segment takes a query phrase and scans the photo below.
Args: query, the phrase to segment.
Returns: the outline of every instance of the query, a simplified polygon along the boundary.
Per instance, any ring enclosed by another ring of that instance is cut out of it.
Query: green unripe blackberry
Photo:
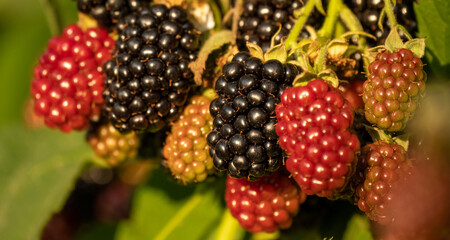
[[[184,183],[201,182],[205,180],[207,176],[215,173],[215,170],[212,159],[207,152],[209,148],[206,139],[207,134],[211,131],[213,119],[209,112],[209,107],[211,100],[203,96],[194,96],[186,107],[183,114],[180,117],[173,125],[171,131],[166,140],[163,150],[163,154],[167,164],[173,176],[178,180]]]
[[[419,58],[415,57],[411,51],[407,49],[399,49],[392,53],[386,51],[377,55],[376,60],[370,63],[369,68],[369,75],[363,86],[363,99],[366,119],[371,123],[382,129],[389,131],[399,131],[405,128],[407,121],[412,118],[421,98],[424,94],[425,88],[426,73],[422,70],[423,66],[422,62]]]

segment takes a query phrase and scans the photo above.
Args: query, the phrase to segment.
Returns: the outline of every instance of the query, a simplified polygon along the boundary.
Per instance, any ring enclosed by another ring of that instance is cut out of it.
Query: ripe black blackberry
[[[287,37],[289,33],[295,24],[294,11],[302,7],[303,5],[301,0],[279,0],[275,1],[263,0],[249,0],[244,2],[243,11],[238,23],[238,30],[237,43],[239,50],[243,51],[247,50],[246,43],[248,41],[260,46],[265,53],[270,47],[271,39],[279,29],[279,26],[283,26],[276,38],[275,44],[278,44],[283,37]],[[310,25],[317,29],[322,25],[324,18],[317,10],[313,10],[313,11],[305,24]],[[304,30],[300,36],[304,38],[309,36],[308,32]]]
[[[101,27],[107,28],[111,27],[121,19],[130,13],[138,11],[149,4],[150,0],[77,0],[78,11],[89,15],[96,19]]]
[[[111,60],[106,63],[104,67],[107,77],[105,83],[106,87],[103,94],[106,102],[105,109],[109,119],[119,131],[124,132],[131,130],[159,130],[168,122],[175,120],[182,112],[193,82],[193,74],[187,65],[195,59],[199,44],[198,33],[187,19],[185,11],[177,6],[168,8],[164,5],[155,4],[148,8],[144,8],[140,11],[129,15],[118,22],[118,38],[115,51]]]
[[[383,25],[384,31],[378,27],[378,23],[380,16],[381,11],[384,6],[384,0],[345,0],[344,2],[348,5],[350,9],[354,12],[360,21],[365,31],[375,36],[377,39],[375,42],[373,39],[367,38],[369,46],[381,45],[384,44],[385,40],[389,33],[388,19],[386,17]],[[413,5],[414,0],[397,0],[394,9],[394,13],[396,16],[398,23],[404,26],[408,32],[414,36],[417,31],[417,24],[415,15]]]
[[[210,154],[213,158],[213,162],[216,168],[222,171],[227,170],[230,176],[236,178],[246,178],[250,180],[255,180],[265,175],[269,175],[278,169],[283,161],[283,153],[277,143],[278,139],[275,130],[276,119],[275,108],[284,89],[288,88],[300,70],[292,64],[283,64],[277,60],[269,60],[264,63],[259,59],[251,56],[246,52],[240,52],[234,56],[233,61],[223,66],[223,75],[218,78],[215,85],[215,89],[219,97],[212,101],[210,107],[210,112],[214,119],[213,124],[213,130],[207,137],[207,141],[210,147]]]

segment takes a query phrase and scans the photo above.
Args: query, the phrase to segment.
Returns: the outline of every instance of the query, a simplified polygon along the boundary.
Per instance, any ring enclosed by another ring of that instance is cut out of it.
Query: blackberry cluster
[[[388,36],[390,27],[388,25],[388,20],[386,16],[383,26],[384,31],[378,27],[378,23],[382,9],[384,8],[384,0],[345,0],[344,2],[348,5],[350,9],[354,12],[360,21],[363,26],[365,32],[367,32],[375,36],[377,39],[375,42],[373,39],[367,38],[368,42],[370,46],[383,45],[387,36]],[[396,16],[398,23],[404,26],[408,32],[414,36],[415,32],[417,32],[417,24],[415,15],[413,5],[414,0],[397,0],[394,9],[394,13]]]
[[[363,86],[363,99],[366,119],[371,123],[375,124],[380,128],[389,131],[399,131],[405,128],[407,121],[412,118],[422,96],[425,90],[425,86],[426,74],[423,70],[423,65],[420,59],[414,56],[410,50],[406,49],[399,49],[392,53],[388,52],[379,53],[374,61],[369,64],[369,75],[368,79]]]
[[[242,227],[248,231],[253,233],[262,232],[274,232],[279,229],[285,229],[291,226],[293,217],[298,213],[300,205],[306,200],[306,195],[287,176],[277,173],[272,176],[263,178],[256,181],[248,181],[244,179],[235,179],[228,177],[226,184],[225,197],[226,203],[233,217],[237,219]]]
[[[111,27],[127,15],[133,12],[136,12],[149,5],[150,0],[77,0],[77,6],[79,11],[83,13],[87,14],[91,16],[98,22],[101,27],[107,28]]]
[[[391,189],[395,183],[408,176],[412,168],[411,162],[407,158],[406,151],[399,145],[395,143],[388,143],[383,141],[379,141],[365,146],[362,152],[363,159],[362,160],[363,164],[368,166],[364,174],[365,178],[364,183],[363,183],[357,187],[358,207],[371,219],[383,224],[387,224],[393,220],[391,215],[389,214],[387,205],[392,202],[392,198]]]
[[[140,143],[139,139],[136,134],[137,133],[132,132],[124,135],[119,133],[111,124],[102,125],[96,126],[93,124],[87,133],[86,137],[89,144],[93,150],[96,155],[104,160],[108,165],[114,166],[128,159],[131,159],[137,155],[138,150]]]
[[[287,37],[295,23],[295,19],[293,15],[295,10],[300,9],[303,5],[301,0],[279,0],[275,1],[263,0],[250,0],[248,1],[244,1],[243,12],[238,23],[238,28],[237,43],[239,50],[244,51],[246,50],[246,42],[250,42],[260,46],[265,53],[270,47],[271,40],[281,25],[281,30],[275,39],[275,44],[278,44],[283,37]],[[318,11],[314,10],[305,24],[310,25],[317,29],[320,27],[323,22],[323,16]],[[307,31],[303,31],[301,37],[305,38],[309,36]]]
[[[156,4],[127,16],[117,24],[119,33],[115,51],[111,60],[105,64],[104,69],[107,75],[106,82],[106,88],[103,94],[106,102],[105,110],[110,120],[119,131],[124,132],[131,130],[159,130],[168,122],[172,122],[181,114],[191,88],[193,84],[193,74],[188,66],[191,61],[195,60],[199,44],[199,36],[191,23],[187,19],[186,12],[178,6],[168,8],[164,5]]]
[[[111,53],[114,46],[114,40],[110,38],[104,29],[96,28],[91,28],[84,31],[77,25],[69,25],[64,30],[62,35],[53,37],[49,42],[46,50],[40,57],[39,64],[35,67],[31,90],[35,105],[34,110],[37,115],[43,117],[47,126],[54,128],[58,128],[65,132],[69,132],[74,129],[81,130],[88,128],[90,120],[98,120],[104,100],[103,101],[102,92],[104,88],[104,77],[102,67],[104,63],[110,59]]]
[[[278,139],[275,130],[276,121],[275,116],[275,108],[284,89],[288,88],[300,70],[294,64],[283,64],[277,60],[269,60],[264,63],[259,59],[251,56],[246,52],[240,52],[234,56],[232,62],[226,64],[223,68],[223,75],[219,77],[215,84],[215,89],[219,97],[211,102],[210,113],[214,117],[213,126],[213,131],[208,135],[207,140],[210,147],[210,154],[217,169],[222,171],[227,169],[229,175],[235,178],[246,178],[252,181],[277,170],[283,161],[283,154],[277,143]]]
[[[286,161],[286,167],[304,192],[309,195],[315,194],[319,196],[334,198],[334,195],[343,189],[352,175],[355,164],[355,155],[359,150],[359,141],[356,135],[352,134],[349,129],[353,123],[353,110],[350,103],[344,98],[339,90],[319,79],[308,82],[307,86],[288,88],[283,92],[280,103],[276,109],[277,121],[276,132],[280,138],[279,145],[285,150],[289,157]]]
[[[184,183],[201,182],[205,180],[207,176],[215,173],[215,170],[212,159],[208,154],[208,145],[206,141],[206,135],[211,131],[213,120],[209,112],[209,107],[211,100],[203,96],[194,96],[186,107],[183,114],[180,117],[173,125],[170,133],[167,137],[163,150],[163,154],[168,166],[174,177]]]

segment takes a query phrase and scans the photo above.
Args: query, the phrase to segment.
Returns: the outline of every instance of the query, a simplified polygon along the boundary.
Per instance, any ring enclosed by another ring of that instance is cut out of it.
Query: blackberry
[[[289,88],[284,91],[281,98],[281,102],[276,109],[276,114],[278,122],[276,126],[276,133],[280,137],[279,144],[285,150],[289,157],[286,161],[286,167],[304,192],[309,195],[315,194],[319,196],[332,198],[344,188],[352,174],[356,161],[355,155],[359,150],[359,139],[349,131],[353,121],[353,110],[350,103],[344,98],[339,90],[319,79],[314,79],[305,86]]]
[[[386,224],[394,220],[393,219],[388,209],[387,205],[392,202],[391,188],[399,181],[409,176],[412,169],[411,163],[407,157],[406,152],[401,146],[395,143],[389,143],[382,141],[377,141],[377,142],[364,146],[362,153],[363,158],[362,162],[368,166],[364,172],[365,179],[363,183],[357,187],[358,207],[371,219],[380,223]]]
[[[99,26],[106,28],[112,27],[121,19],[132,12],[136,12],[149,5],[150,0],[76,0],[77,2],[78,11],[87,14],[91,16],[98,22]]]
[[[237,219],[242,227],[248,231],[253,233],[262,232],[273,232],[279,229],[285,229],[291,226],[293,217],[298,213],[300,204],[306,200],[306,196],[287,176],[277,173],[272,176],[263,178],[256,181],[248,181],[244,179],[235,179],[228,177],[226,184],[225,201],[233,217]]]
[[[44,118],[46,125],[53,128],[58,128],[65,132],[69,132],[74,129],[81,130],[88,128],[90,120],[97,121],[99,117],[104,100],[101,94],[104,88],[104,77],[102,67],[105,62],[109,60],[114,44],[114,40],[109,37],[104,29],[96,28],[91,28],[84,31],[77,25],[70,25],[64,29],[62,36],[54,36],[49,42],[47,46],[47,50],[41,55],[39,63],[34,70],[34,77],[32,81],[31,92],[35,103],[34,108],[36,114]]]
[[[277,143],[278,138],[275,132],[275,108],[279,101],[282,91],[291,85],[293,80],[300,70],[292,64],[283,64],[277,60],[269,60],[264,63],[259,59],[251,56],[245,52],[237,53],[232,61],[223,66],[223,75],[219,77],[215,85],[215,89],[219,97],[212,101],[210,108],[210,113],[214,117],[213,130],[208,136],[208,142],[215,167],[222,171],[227,170],[229,175],[235,178],[246,178],[252,181],[277,170],[283,162],[283,154]]]
[[[125,135],[120,134],[111,124],[101,125],[97,126],[94,123],[89,130],[86,137],[89,144],[94,151],[96,155],[104,160],[108,165],[114,166],[128,159],[134,158],[137,154],[140,143],[139,139],[134,132],[129,133]]]
[[[107,75],[106,82],[106,88],[103,94],[106,102],[105,110],[110,120],[119,131],[124,132],[131,130],[158,130],[165,126],[167,122],[173,122],[182,112],[193,82],[193,74],[187,66],[191,61],[195,60],[199,44],[198,33],[187,19],[185,11],[176,5],[168,9],[165,5],[156,4],[148,8],[144,8],[140,11],[127,16],[118,22],[118,38],[115,51],[111,60],[104,65],[104,69]]]
[[[163,154],[168,166],[174,177],[184,183],[201,182],[205,180],[207,176],[215,173],[215,170],[212,159],[207,152],[209,148],[207,143],[206,136],[211,130],[213,120],[209,112],[209,107],[211,100],[203,96],[194,96],[191,100],[180,117],[173,125],[171,131],[166,140],[163,150]],[[213,135],[209,135],[210,141],[214,141],[217,136]]]
[[[300,9],[303,5],[301,0],[284,0],[280,1],[258,0],[251,0],[243,2],[243,12],[238,22],[238,28],[237,43],[239,50],[243,51],[247,50],[246,42],[251,42],[260,46],[265,53],[270,47],[270,43],[272,38],[281,26],[281,29],[275,40],[275,44],[278,44],[283,37],[287,37],[295,23],[295,19],[293,15],[295,10]],[[314,10],[313,11],[305,24],[313,26],[317,30],[323,22],[323,16],[318,11]],[[304,38],[309,37],[307,31],[303,31],[300,36]]]
[[[410,50],[406,49],[399,49],[392,53],[388,52],[379,53],[374,61],[369,64],[369,75],[363,86],[363,99],[366,119],[371,123],[382,129],[389,131],[399,131],[404,129],[408,120],[412,118],[421,98],[424,94],[425,88],[426,73],[423,70],[423,65],[420,59],[414,56]]]
[[[387,17],[385,17],[385,21],[383,24],[383,31],[378,27],[378,23],[382,9],[384,8],[384,0],[344,0],[344,3],[348,5],[350,9],[354,12],[360,21],[365,31],[375,36],[377,39],[375,42],[372,38],[367,38],[369,46],[383,45],[387,36],[388,36],[390,29]],[[417,32],[417,23],[413,7],[414,0],[397,0],[394,9],[394,13],[396,16],[398,23],[404,26],[409,33],[413,35]]]

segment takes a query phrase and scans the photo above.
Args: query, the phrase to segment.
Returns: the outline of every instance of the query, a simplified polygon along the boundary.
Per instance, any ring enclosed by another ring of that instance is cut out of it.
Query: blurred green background
[[[45,13],[45,9],[46,3],[50,0],[0,0],[0,108],[1,112],[0,117],[0,126],[23,122],[22,111],[26,100],[29,95],[29,87],[32,79],[33,67],[37,64],[39,56],[44,50],[51,33]],[[57,8],[62,27],[67,25],[76,21],[77,17],[76,6],[76,2],[71,0],[51,0]]]

